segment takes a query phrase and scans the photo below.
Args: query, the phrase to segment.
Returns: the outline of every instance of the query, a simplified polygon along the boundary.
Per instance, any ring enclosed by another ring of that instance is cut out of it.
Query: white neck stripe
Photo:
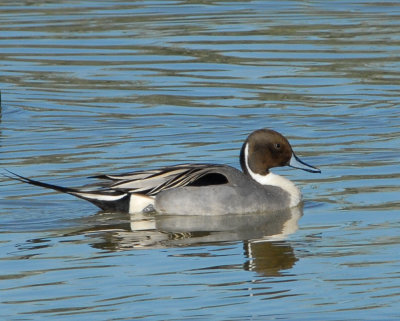
[[[268,179],[266,178],[270,175],[269,174],[265,175],[261,175],[253,172],[250,168],[248,162],[248,152],[249,146],[248,148],[248,143],[246,143],[244,156],[245,158],[245,165],[248,172],[253,179],[259,183],[263,185],[272,185],[268,183]]]

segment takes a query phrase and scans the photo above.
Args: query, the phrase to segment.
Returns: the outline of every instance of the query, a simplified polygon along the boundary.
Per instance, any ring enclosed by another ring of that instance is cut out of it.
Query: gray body
[[[290,199],[290,194],[278,187],[269,185],[265,186],[260,184],[235,168],[226,165],[213,169],[213,173],[219,173],[227,178],[228,183],[224,184],[203,186],[186,186],[165,190],[156,195],[155,202],[155,210],[160,213],[164,214],[185,215],[209,215],[242,214],[276,211],[289,207]]]

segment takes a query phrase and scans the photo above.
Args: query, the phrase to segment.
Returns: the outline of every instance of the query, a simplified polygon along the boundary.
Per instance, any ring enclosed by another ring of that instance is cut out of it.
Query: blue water
[[[399,320],[400,278],[399,154],[400,138],[400,8],[396,1],[222,1],[97,1],[19,2],[5,0],[0,3],[0,88],[1,92],[0,167],[37,179],[67,186],[79,186],[89,182],[86,177],[97,173],[115,173],[185,162],[216,162],[239,167],[238,154],[245,137],[255,129],[266,127],[279,131],[289,138],[296,153],[309,163],[323,169],[319,175],[284,168],[274,171],[291,179],[302,189],[305,201],[303,211],[273,224],[263,217],[221,221],[177,221],[150,216],[136,217],[114,213],[103,213],[87,202],[1,177],[0,186],[0,318],[6,320],[88,320],[150,319],[155,320],[358,320]]]

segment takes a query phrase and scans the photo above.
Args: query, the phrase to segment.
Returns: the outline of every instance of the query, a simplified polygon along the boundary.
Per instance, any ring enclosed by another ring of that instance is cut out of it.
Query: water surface
[[[115,173],[185,162],[217,162],[239,167],[238,154],[246,134],[263,126],[280,131],[289,138],[297,154],[309,163],[322,168],[320,176],[290,169],[275,170],[299,184],[305,197],[304,208],[271,221],[266,216],[205,221],[200,218],[138,217],[100,211],[83,201],[2,178],[0,204],[0,318],[7,320],[77,319],[232,320],[265,320],[272,319],[325,320],[399,319],[400,281],[399,150],[400,138],[400,8],[396,1],[189,1],[57,1],[18,2],[5,0],[0,3],[0,87],[2,95],[0,138],[0,167],[52,183],[75,187],[87,182],[86,176],[104,172]]]

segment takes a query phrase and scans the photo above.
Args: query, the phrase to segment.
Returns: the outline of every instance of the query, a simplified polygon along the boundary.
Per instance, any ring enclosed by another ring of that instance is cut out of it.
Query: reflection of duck
[[[98,186],[97,190],[89,190],[66,188],[37,181],[17,175],[13,176],[17,180],[67,193],[86,200],[105,210],[115,210],[132,213],[142,212],[150,209],[162,214],[189,215],[205,215],[205,216],[234,214],[263,213],[281,210],[297,206],[301,200],[301,194],[299,190],[290,180],[270,172],[271,168],[281,166],[289,166],[312,172],[320,172],[320,170],[304,163],[295,155],[287,139],[277,132],[265,128],[252,132],[241,147],[240,161],[243,172],[227,165],[201,164],[191,164],[179,165],[153,170],[140,171],[119,175],[100,175],[94,177],[104,180]]]
[[[273,216],[260,214],[242,215],[227,215],[206,217],[202,216],[192,216],[136,215],[131,216],[130,226],[126,223],[102,225],[79,232],[79,234],[83,233],[94,238],[93,247],[110,251],[117,251],[129,249],[142,249],[163,248],[179,246],[192,246],[208,244],[220,244],[220,242],[243,241],[244,253],[247,259],[242,265],[245,270],[253,271],[266,276],[279,276],[282,270],[291,268],[297,260],[291,246],[283,240],[298,229],[298,221],[302,215],[302,206],[284,211],[278,212]],[[103,222],[107,222],[114,214],[103,216]],[[93,217],[93,224],[99,224],[99,218]]]
[[[210,233],[207,237],[193,238],[193,242],[216,241],[251,240],[258,239],[281,238],[297,230],[298,226],[297,223],[302,214],[301,206],[293,208],[274,212],[237,215],[199,216],[160,215],[155,215],[155,226],[157,230],[168,232],[193,233],[200,232],[206,232]],[[136,227],[134,220],[131,225],[133,231]]]
[[[298,221],[302,215],[302,206],[286,210],[267,214],[226,215],[206,217],[202,216],[195,216],[145,215],[132,215],[130,225],[124,223],[104,225],[93,217],[93,224],[97,226],[78,232],[96,236],[96,241],[100,237],[103,241],[94,243],[93,246],[110,249],[119,250],[133,248],[154,248],[204,244],[231,241],[244,241],[252,244],[285,239],[287,235],[295,232],[298,228]],[[112,213],[103,215],[114,217]],[[84,224],[90,225],[89,221]]]

